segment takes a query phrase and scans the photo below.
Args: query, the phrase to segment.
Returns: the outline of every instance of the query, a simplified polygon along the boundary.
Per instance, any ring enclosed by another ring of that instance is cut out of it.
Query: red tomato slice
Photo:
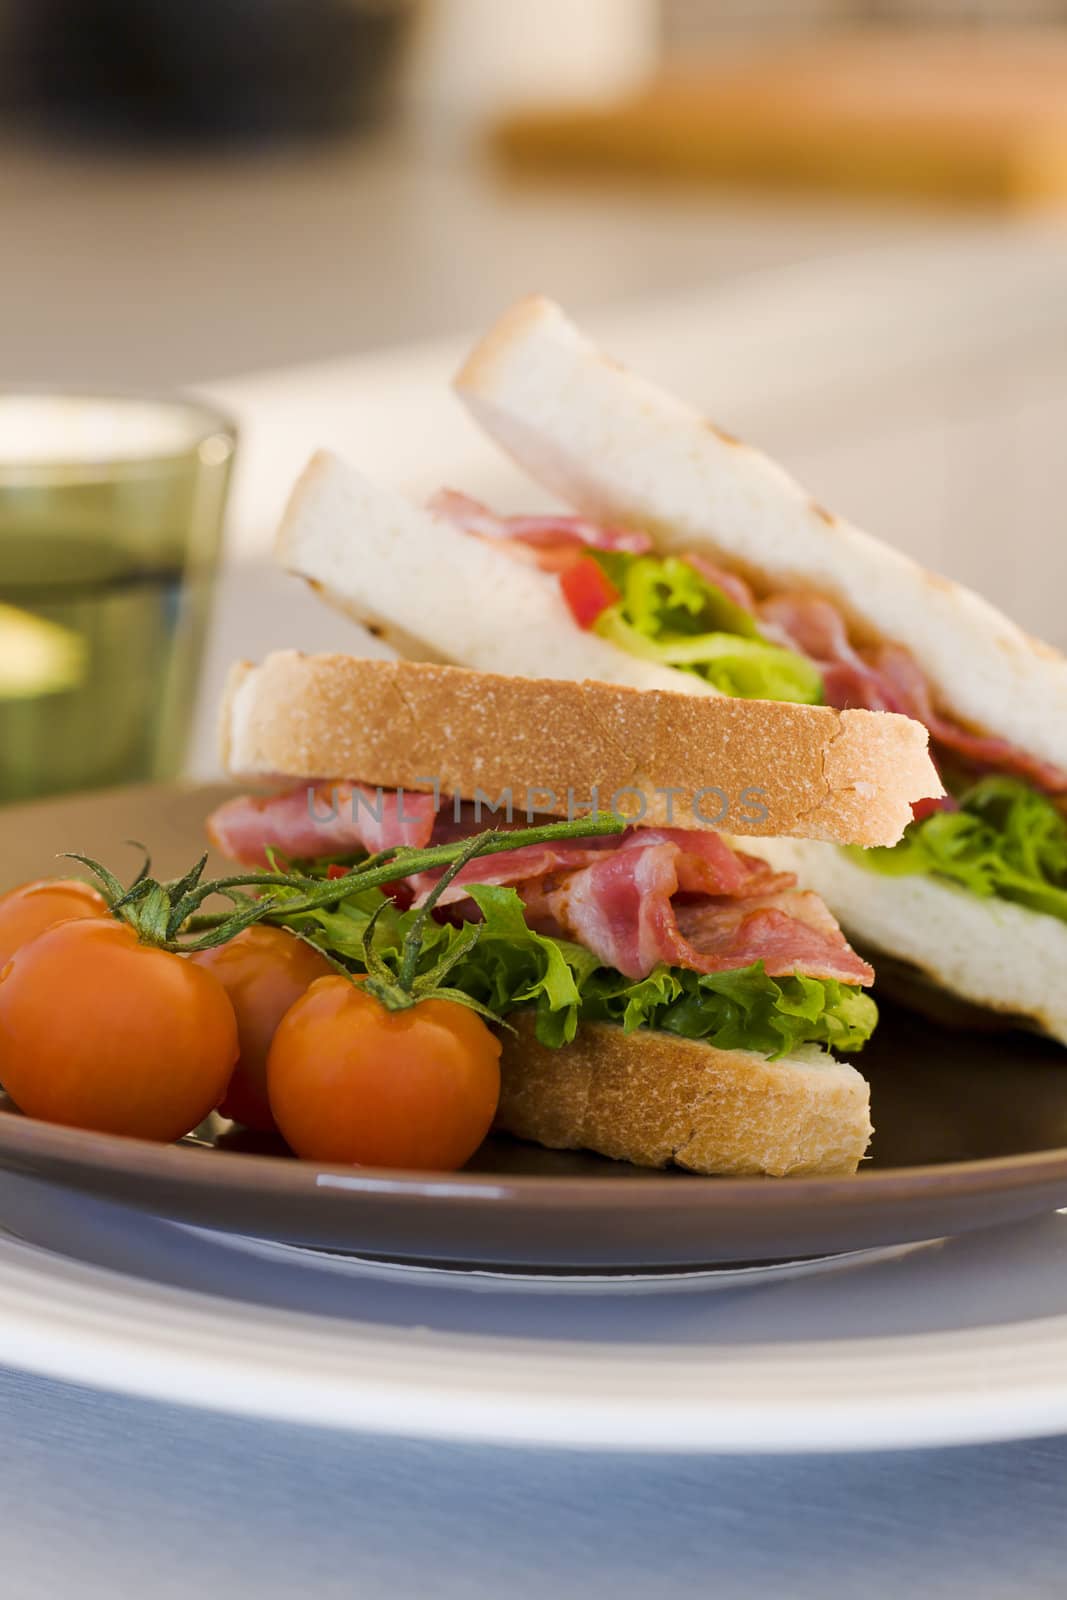
[[[959,809],[958,803],[950,794],[939,797],[932,797],[913,802],[912,806],[913,820],[920,821],[940,811],[955,811]]]
[[[602,612],[620,599],[620,592],[607,576],[593,556],[581,556],[560,573],[559,582],[565,600],[576,622],[584,629],[590,629]]]

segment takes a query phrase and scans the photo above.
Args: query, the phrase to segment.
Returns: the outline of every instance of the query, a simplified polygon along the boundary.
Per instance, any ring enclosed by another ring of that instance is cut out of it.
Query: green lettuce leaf
[[[764,640],[754,616],[680,558],[598,551],[594,555],[622,596],[602,613],[595,624],[597,632],[631,654],[694,673],[731,696],[818,704],[822,698],[822,679],[816,667],[803,656]]]
[[[863,1046],[878,1019],[874,1002],[860,989],[833,981],[797,976],[774,979],[764,972],[762,962],[738,971],[706,975],[660,965],[645,979],[633,981],[604,966],[582,945],[538,933],[527,925],[521,899],[513,888],[483,885],[470,888],[483,917],[478,943],[453,969],[447,982],[503,1017],[520,1007],[535,1009],[537,1037],[547,1046],[558,1047],[572,1040],[580,1022],[602,1020],[618,1023],[629,1033],[640,1027],[664,1030],[729,1049],[749,1049],[776,1059],[809,1042],[848,1052]],[[337,907],[283,919],[358,970],[363,968],[363,937],[372,915],[384,898],[378,889],[348,896]],[[399,912],[388,902],[373,927],[373,947],[384,957],[397,957],[414,912]],[[429,923],[419,967],[426,971],[446,953],[463,931],[450,923]]]
[[[870,869],[888,875],[925,874],[955,882],[980,897],[1005,899],[1067,922],[1067,819],[1050,799],[1019,780],[999,775],[981,779],[959,796],[960,810],[935,812],[908,827],[901,842],[893,847],[850,851],[854,858]]]
[[[629,1032],[640,1026],[662,1029],[690,1039],[702,1039],[723,1049],[748,1049],[776,1059],[804,1044],[816,1044],[847,1052],[861,1049],[878,1021],[874,1000],[859,988],[832,980],[796,975],[772,979],[759,961],[750,967],[722,973],[699,974],[687,969],[658,968],[647,978],[635,983],[600,969],[583,991],[583,1019],[617,1021]]]

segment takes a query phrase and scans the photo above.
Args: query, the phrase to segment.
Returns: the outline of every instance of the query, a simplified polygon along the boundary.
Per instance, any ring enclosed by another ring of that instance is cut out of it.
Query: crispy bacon
[[[521,885],[526,889],[538,885],[547,888],[560,878],[613,852],[640,850],[664,844],[675,852],[678,889],[681,893],[730,897],[774,892],[796,881],[791,873],[775,873],[765,861],[734,850],[713,832],[632,827],[621,835],[529,846],[476,858],[464,866],[436,903],[443,905],[463,900],[470,884]],[[439,875],[425,872],[412,881],[417,887],[416,905],[424,902]]]
[[[826,702],[840,709],[850,707],[899,712],[902,708],[891,685],[883,682],[878,674],[851,645],[843,617],[829,601],[814,595],[784,593],[766,598],[758,607],[759,625],[766,637],[809,658],[817,665],[822,675]]]
[[[474,859],[466,864],[442,893],[436,904],[444,906],[466,900],[470,885],[510,886],[540,882],[554,872],[573,869],[594,860],[600,852],[600,841],[592,840],[585,843],[533,845]],[[422,905],[441,875],[434,871],[416,875],[410,880],[416,893],[415,904]],[[603,842],[609,846],[617,841],[608,838]]]
[[[826,702],[839,709],[856,708],[899,712],[925,724],[937,749],[952,753],[977,771],[995,771],[1014,775],[1053,795],[1067,794],[1067,772],[1033,757],[1002,739],[970,732],[935,709],[926,677],[905,647],[889,644],[857,649],[850,642],[844,618],[832,603],[816,595],[785,593],[768,598],[757,607],[762,632],[811,658],[821,671]]]
[[[500,516],[472,497],[452,489],[442,489],[428,502],[429,509],[469,534],[499,543],[513,554],[521,554],[546,571],[557,572],[566,568],[583,549],[593,548],[643,554],[651,550],[652,544],[647,534],[626,528],[599,523],[580,516],[548,513],[531,516]]]
[[[221,805],[208,820],[207,829],[212,844],[236,861],[252,866],[266,866],[268,847],[287,859],[314,859],[363,849],[372,853],[398,845],[425,846],[430,841],[437,809],[434,796],[400,791],[375,791],[359,785],[340,783],[307,784],[271,797],[242,796]]]
[[[852,951],[830,913],[817,896],[792,890],[792,875],[779,875],[762,893],[725,897],[707,896],[680,909],[673,902],[681,886],[678,847],[658,842],[639,849],[621,849],[592,864],[571,873],[545,895],[547,906],[561,930],[593,951],[603,962],[635,980],[647,976],[660,961],[706,973],[744,968],[761,959],[770,976],[798,973],[860,984],[873,981],[873,970]]]
[[[706,557],[697,552],[686,552],[682,559],[710,584],[719,589],[737,606],[752,613],[756,610],[755,600],[749,585],[738,575],[727,571],[717,566]]]
[[[735,850],[713,831],[631,827],[621,835],[523,847],[473,859],[437,902],[475,914],[468,892],[472,884],[515,885],[532,925],[577,939],[608,965],[633,978],[644,977],[660,961],[708,972],[735,969],[762,959],[771,975],[799,972],[856,983],[869,982],[874,974],[849,948],[832,915],[817,896],[797,891],[792,873],[777,873],[763,860]],[[269,847],[290,858],[321,857],[360,847],[373,851],[397,844],[423,845],[464,836],[478,826],[465,806],[458,822],[447,804],[436,817],[433,796],[373,792],[360,786],[340,783],[312,786],[304,787],[267,799],[243,797],[216,810],[207,827],[214,843],[238,860],[263,865]],[[423,903],[438,877],[424,872],[397,886],[405,900]]]
[[[882,681],[892,686],[908,714],[926,725],[936,746],[951,752],[978,771],[1003,773],[1020,778],[1052,796],[1067,798],[1067,771],[1031,755],[998,737],[973,733],[935,711],[925,677],[908,652],[899,646],[883,645],[874,656]]]

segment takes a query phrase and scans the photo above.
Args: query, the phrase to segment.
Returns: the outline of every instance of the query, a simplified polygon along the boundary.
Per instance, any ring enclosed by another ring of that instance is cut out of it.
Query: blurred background
[[[535,499],[492,462],[450,408],[443,382],[464,341],[520,293],[551,293],[629,358],[781,457],[828,504],[995,595],[1033,629],[1067,644],[1058,595],[1067,477],[1067,0],[211,0],[0,0],[0,388],[194,390],[222,409],[206,446],[218,470],[230,415],[238,423],[237,470],[212,623],[204,594],[212,527],[174,529],[149,634],[165,628],[205,662],[192,749],[193,770],[211,770],[210,707],[226,658],[283,644],[344,644],[344,623],[322,620],[269,575],[267,549],[288,481],[315,444],[331,443],[419,493],[441,475],[512,502]],[[0,406],[0,666],[27,644],[2,623],[30,615],[85,635],[98,584],[144,593],[147,539],[123,534],[123,560],[81,584],[77,618],[49,588],[74,582],[68,543],[27,577],[11,555],[12,529],[26,531],[25,483],[3,467],[19,456]],[[0,797],[78,784],[77,767],[39,781],[36,735],[71,684],[45,678],[12,720],[26,674],[0,672],[0,751],[18,746],[28,779],[0,766]],[[165,675],[164,701],[193,703],[195,675],[118,641],[130,671]],[[105,781],[174,770],[173,728],[164,754],[119,754]],[[112,677],[81,676],[99,706],[116,693]],[[77,537],[108,541],[110,509]],[[46,503],[70,536],[71,503]],[[62,739],[84,714],[69,702]]]
[[[181,383],[475,326],[524,287],[546,285],[579,311],[612,300],[714,284],[748,271],[959,225],[961,203],[1013,211],[1044,200],[1027,165],[1061,135],[1058,176],[1067,189],[1067,0],[478,0],[0,0],[0,55],[3,361],[6,377],[87,384]]]

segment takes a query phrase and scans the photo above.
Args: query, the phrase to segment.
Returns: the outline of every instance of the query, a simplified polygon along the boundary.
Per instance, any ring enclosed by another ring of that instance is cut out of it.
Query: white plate
[[[720,1452],[850,1450],[939,1445],[1049,1434],[1067,1429],[1067,1219],[1062,1214],[957,1240],[786,1272],[736,1273],[662,1282],[544,1283],[406,1271],[213,1235],[4,1176],[0,1197],[0,1361],[56,1378],[266,1419],[419,1437],[627,1450]]]

